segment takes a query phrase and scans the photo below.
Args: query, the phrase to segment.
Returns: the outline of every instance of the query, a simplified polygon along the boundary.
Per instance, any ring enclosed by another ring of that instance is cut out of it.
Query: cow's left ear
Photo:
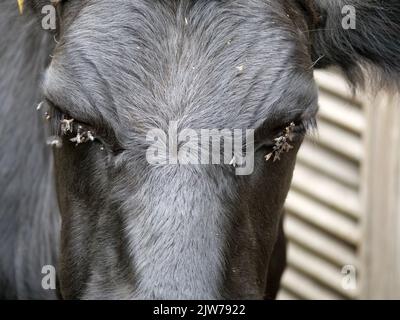
[[[305,7],[312,20],[313,27],[310,28],[310,38],[312,42],[312,49],[313,57],[317,62],[316,67],[321,68],[332,66],[340,67],[354,85],[363,86],[366,78],[374,80],[374,84],[380,87],[400,88],[400,0],[351,0],[347,1],[341,0],[296,0]]]

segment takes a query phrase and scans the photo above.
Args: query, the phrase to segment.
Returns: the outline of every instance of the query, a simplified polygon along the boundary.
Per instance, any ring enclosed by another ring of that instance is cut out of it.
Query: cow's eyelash
[[[315,118],[311,118],[309,119],[303,119],[299,121],[295,122],[295,127],[293,131],[294,134],[305,135],[306,135],[311,132],[317,128],[317,123]]]
[[[272,132],[272,136],[274,139],[279,137],[280,136],[284,133],[287,128],[291,127],[291,132],[293,136],[304,136],[315,129],[317,127],[316,120],[315,118],[312,118],[308,119],[302,119],[289,122],[284,125],[277,128]]]

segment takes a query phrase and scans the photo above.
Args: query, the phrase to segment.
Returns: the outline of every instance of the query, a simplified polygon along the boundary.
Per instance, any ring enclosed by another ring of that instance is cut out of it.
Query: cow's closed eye
[[[305,136],[311,128],[315,128],[315,118],[311,118],[313,119],[305,120],[293,121],[281,128],[273,131],[272,138],[264,139],[257,147],[257,151],[261,151],[265,153],[265,160],[268,161],[272,159],[273,163],[274,162],[281,159],[281,155],[290,151],[295,148],[293,146],[300,144]]]
[[[282,137],[288,137],[291,141],[295,142],[300,141],[312,130],[316,127],[316,120],[313,116],[313,118],[307,119],[294,120],[278,126],[271,129],[267,127],[262,128],[259,134],[260,139],[260,143],[258,149],[262,148],[271,149],[276,145],[276,141]]]
[[[64,143],[76,144],[74,146],[88,146],[91,144],[101,144],[100,149],[109,151],[114,154],[122,153],[123,149],[116,141],[115,136],[100,126],[91,124],[84,120],[79,119],[78,117],[69,115],[68,113],[50,101],[46,101],[48,106],[48,112],[50,123],[51,135],[62,139]]]

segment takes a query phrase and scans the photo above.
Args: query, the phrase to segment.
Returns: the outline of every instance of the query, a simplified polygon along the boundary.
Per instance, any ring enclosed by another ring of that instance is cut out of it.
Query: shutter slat
[[[360,134],[364,131],[366,126],[365,119],[361,110],[357,107],[351,104],[347,101],[334,96],[325,91],[320,90],[319,95],[319,103],[320,107],[319,112],[319,117],[328,120],[333,123]]]
[[[358,292],[355,290],[345,290],[342,286],[343,275],[340,268],[335,267],[319,257],[310,253],[293,243],[290,243],[288,251],[288,264],[297,269],[329,288],[349,299],[353,299],[358,296]]]
[[[354,96],[353,92],[348,84],[342,76],[337,73],[328,71],[315,71],[314,74],[316,81],[320,87],[336,95],[344,98],[350,102],[357,105],[361,107],[362,103],[361,100]]]
[[[333,210],[314,201],[308,197],[294,190],[289,193],[286,203],[286,207],[289,211],[288,213],[297,216],[322,230],[343,240],[355,246],[358,245],[361,237],[357,223]]]
[[[288,291],[283,287],[282,287],[278,294],[277,299],[278,300],[299,300],[299,297],[295,296],[292,292]]]
[[[286,233],[289,239],[301,245],[311,251],[326,259],[340,267],[351,264],[356,266],[357,262],[354,256],[354,251],[350,248],[332,238],[327,235],[291,216],[288,216],[285,222],[285,227]]]
[[[355,219],[359,219],[360,215],[360,201],[358,193],[353,190],[334,181],[298,163],[295,170],[292,185],[293,187],[306,193],[316,199],[330,206],[347,214]]]
[[[354,164],[354,163],[347,161],[335,153],[320,147],[316,144],[306,140],[301,147],[298,156],[298,161],[307,164],[307,165],[325,173],[330,176],[354,188],[358,188],[360,178],[359,167]]]
[[[331,124],[321,119],[318,122],[318,130],[316,134],[309,135],[309,138],[316,143],[324,146],[357,162],[361,161],[363,156],[363,150],[362,146],[360,142],[360,138],[353,134],[337,126]]]
[[[328,290],[323,287],[315,285],[315,282],[311,279],[303,274],[289,267],[285,272],[282,279],[282,286],[291,299],[295,299],[298,295],[298,299],[321,300],[339,300],[344,298],[338,295]],[[285,295],[284,297],[279,297],[279,299],[285,299]]]

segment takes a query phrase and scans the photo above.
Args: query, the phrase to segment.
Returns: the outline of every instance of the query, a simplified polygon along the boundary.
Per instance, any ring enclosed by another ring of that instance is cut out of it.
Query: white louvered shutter
[[[342,284],[344,276],[341,272],[344,266],[352,264],[358,271],[361,261],[360,254],[362,205],[361,198],[361,170],[364,152],[363,137],[366,124],[366,116],[361,102],[354,99],[345,82],[339,75],[331,72],[316,72],[315,76],[320,87],[319,102],[318,131],[306,139],[299,153],[291,190],[286,203],[286,215],[285,230],[289,240],[288,255],[288,266],[283,278],[279,299],[356,299],[360,297],[359,289],[347,290]]]

